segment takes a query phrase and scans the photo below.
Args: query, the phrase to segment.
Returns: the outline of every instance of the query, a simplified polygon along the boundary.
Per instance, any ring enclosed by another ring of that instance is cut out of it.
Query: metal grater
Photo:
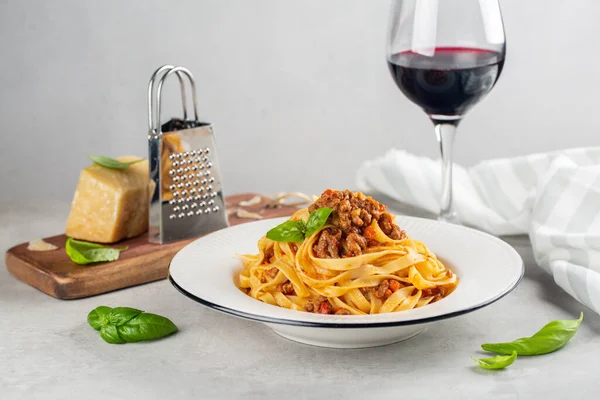
[[[164,65],[156,70],[150,80],[148,88],[149,155],[150,177],[155,189],[150,202],[149,233],[149,242],[162,244],[199,236],[228,226],[216,151],[213,129],[210,123],[199,121],[195,83],[193,76],[187,68],[169,65]],[[174,118],[161,125],[161,93],[165,81],[171,74],[176,74],[180,83],[183,108],[183,119]],[[188,120],[185,84],[185,78],[189,79],[194,107],[194,120]],[[155,90],[155,84],[158,80],[158,84]]]

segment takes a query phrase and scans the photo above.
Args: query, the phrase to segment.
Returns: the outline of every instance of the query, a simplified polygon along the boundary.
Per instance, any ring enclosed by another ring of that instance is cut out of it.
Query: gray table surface
[[[528,240],[523,237],[505,239],[518,250],[526,264],[526,276],[514,292],[494,304],[469,314],[436,323],[409,341],[377,348],[353,350],[325,349],[298,344],[279,337],[264,325],[236,318],[207,309],[179,294],[166,280],[85,299],[68,301],[54,299],[18,281],[0,267],[0,399],[152,399],[156,398],[331,399],[418,399],[422,398],[469,399],[563,399],[596,398],[600,391],[600,317],[581,305],[554,284],[552,278],[535,265]],[[532,334],[551,319],[576,318],[581,310],[585,313],[584,321],[578,333],[564,349],[549,355],[518,359],[510,368],[500,371],[486,371],[475,367],[470,357],[484,355],[478,350],[480,343],[509,340]],[[86,322],[87,312],[100,305],[134,307],[167,316],[180,327],[180,332],[167,339],[139,344],[115,345],[106,344]],[[15,244],[62,231],[68,210],[68,204],[46,205],[3,204],[0,210],[0,247],[5,250]]]

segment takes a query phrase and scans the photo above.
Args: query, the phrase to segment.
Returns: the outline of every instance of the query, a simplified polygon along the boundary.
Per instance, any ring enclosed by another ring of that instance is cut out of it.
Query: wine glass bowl
[[[455,116],[459,118],[472,106],[480,100],[491,90],[498,78],[503,67],[504,59],[500,54],[489,50],[472,48],[438,47],[432,56],[425,56],[411,51],[407,51],[391,55],[388,61],[388,66],[397,85],[404,94],[414,103],[418,105],[429,115]]]
[[[394,81],[407,98],[420,107],[433,121],[442,157],[442,177],[441,200],[439,220],[457,223],[458,219],[452,207],[452,148],[457,125],[470,108],[484,98],[494,86],[500,76],[504,63],[506,48],[504,31],[500,7],[497,0],[456,0],[450,1],[428,0],[397,0],[393,3],[390,17],[387,53],[387,63]]]

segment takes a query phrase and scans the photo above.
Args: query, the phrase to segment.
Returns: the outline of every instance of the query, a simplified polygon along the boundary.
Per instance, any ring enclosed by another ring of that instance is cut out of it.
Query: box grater
[[[193,76],[188,69],[179,66],[165,65],[156,70],[150,80],[148,87],[149,159],[151,184],[155,187],[150,202],[149,231],[149,242],[162,244],[199,236],[226,227],[227,220],[213,129],[210,123],[199,121],[195,82]],[[161,125],[161,95],[163,86],[167,78],[173,74],[177,76],[180,84],[183,107],[183,119],[174,118]],[[185,78],[189,81],[194,110],[194,119],[188,119]]]

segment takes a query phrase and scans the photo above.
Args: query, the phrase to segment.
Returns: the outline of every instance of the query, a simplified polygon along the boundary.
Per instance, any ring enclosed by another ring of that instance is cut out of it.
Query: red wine
[[[469,48],[441,47],[434,50],[433,54],[429,56],[407,51],[392,55],[388,61],[388,65],[394,80],[403,93],[413,102],[423,108],[426,113],[433,115],[461,116],[472,106],[485,96],[492,88],[500,75],[504,62],[503,54],[488,50]]]

